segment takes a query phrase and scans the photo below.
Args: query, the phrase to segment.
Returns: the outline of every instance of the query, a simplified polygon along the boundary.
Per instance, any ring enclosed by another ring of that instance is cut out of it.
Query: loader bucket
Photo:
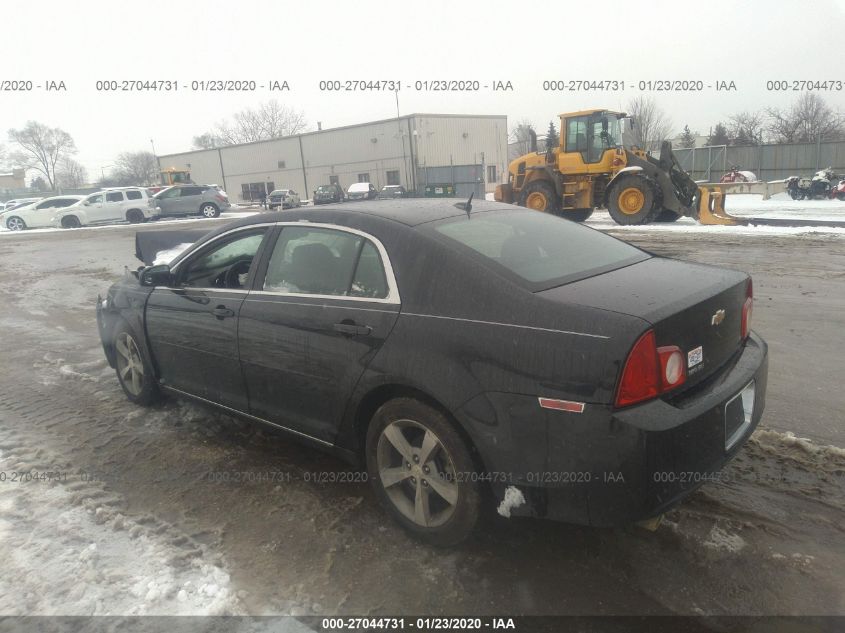
[[[746,220],[732,216],[725,211],[724,206],[725,194],[720,188],[715,188],[699,187],[697,218],[700,223],[704,225],[748,225]]]

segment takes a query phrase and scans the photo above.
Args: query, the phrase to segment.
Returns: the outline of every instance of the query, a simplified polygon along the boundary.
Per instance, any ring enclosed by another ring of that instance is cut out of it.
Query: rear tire
[[[548,180],[535,180],[524,187],[521,192],[518,203],[521,206],[538,211],[555,214],[559,212],[560,202],[553,186]]]
[[[137,224],[143,222],[145,218],[143,212],[137,209],[132,209],[127,212],[126,217],[128,221],[132,224]]]
[[[200,210],[200,214],[209,219],[219,217],[220,213],[219,208],[215,205],[210,203],[206,203],[201,206]]]
[[[61,224],[62,228],[81,228],[81,223],[78,217],[73,215],[62,217]]]
[[[116,328],[113,339],[115,355],[116,372],[121,386],[128,399],[134,403],[144,406],[148,406],[159,400],[160,396],[152,365],[140,340],[126,322],[122,321]]]
[[[381,503],[399,524],[418,539],[437,546],[455,545],[468,537],[476,526],[480,511],[480,495],[478,478],[471,475],[476,471],[469,449],[449,419],[438,410],[416,399],[402,397],[387,402],[376,411],[368,428],[365,447],[368,477]]]
[[[682,216],[669,209],[664,209],[658,213],[654,220],[656,222],[675,222]]]
[[[629,225],[646,224],[652,221],[661,208],[654,204],[656,199],[654,187],[650,181],[641,176],[628,175],[620,177],[612,186],[608,198],[608,210],[615,223],[622,225]]]
[[[10,216],[6,221],[6,227],[10,230],[14,231],[18,231],[25,230],[27,227],[23,219],[17,216]]]

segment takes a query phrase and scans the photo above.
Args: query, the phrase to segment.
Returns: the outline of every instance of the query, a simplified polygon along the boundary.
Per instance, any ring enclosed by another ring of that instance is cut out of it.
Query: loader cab
[[[622,144],[620,119],[625,115],[607,111],[589,111],[565,114],[561,115],[561,149],[558,156],[559,170],[564,173],[596,173],[609,172],[617,149]]]

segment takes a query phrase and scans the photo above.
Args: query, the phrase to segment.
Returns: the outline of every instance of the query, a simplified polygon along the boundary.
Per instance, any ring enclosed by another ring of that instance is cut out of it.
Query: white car
[[[6,202],[3,208],[3,211],[9,211],[15,208],[31,204],[31,203],[36,202],[43,199],[43,195],[42,197],[37,197],[17,199],[10,200]]]
[[[121,187],[105,189],[89,195],[56,215],[54,226],[64,228],[70,228],[121,221],[128,221],[133,224],[143,222],[158,215],[155,204],[155,200],[147,189],[143,187]]]
[[[4,210],[0,215],[0,225],[10,230],[24,230],[30,228],[38,228],[51,227],[55,225],[55,218],[58,213],[66,208],[79,202],[85,196],[77,195],[64,195],[51,197],[19,206],[14,206],[9,210]]]
[[[301,206],[301,202],[300,195],[292,189],[279,189],[271,192],[267,199],[268,206],[270,210],[276,209],[278,206],[282,209],[292,208]]]

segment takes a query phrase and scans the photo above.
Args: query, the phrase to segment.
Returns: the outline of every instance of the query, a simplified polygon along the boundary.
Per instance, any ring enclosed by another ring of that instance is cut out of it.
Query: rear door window
[[[108,192],[106,195],[106,202],[122,202],[124,199],[122,192]]]
[[[136,190],[131,190],[126,192],[126,195],[128,199],[133,200],[141,199],[142,198],[142,194],[140,191]]]

